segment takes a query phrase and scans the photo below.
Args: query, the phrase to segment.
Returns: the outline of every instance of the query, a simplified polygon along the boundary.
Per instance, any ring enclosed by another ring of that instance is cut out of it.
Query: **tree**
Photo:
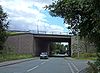
[[[65,53],[66,52],[66,48],[63,44],[59,43],[52,43],[51,46],[52,52],[57,53]]]
[[[7,35],[6,30],[8,27],[9,22],[7,20],[7,14],[4,12],[3,11],[1,4],[0,6],[0,54],[2,54],[2,51],[4,47],[4,44],[7,38]]]
[[[74,33],[77,34],[78,30],[79,32],[79,36],[84,37],[82,38],[87,38],[88,41],[94,43],[96,45],[97,49],[97,53],[98,59],[97,58],[97,63],[100,67],[100,0],[59,0],[55,2],[48,6],[48,8],[50,11],[49,13],[53,16],[58,16],[64,18],[64,23],[71,25],[71,28]]]
[[[100,41],[97,40],[100,40],[100,7],[99,9],[100,5],[100,1],[98,0],[60,0],[56,1],[54,4],[53,2],[51,6],[50,4],[48,8],[50,11],[49,13],[53,16],[59,16],[63,18],[64,18],[64,23],[66,23],[70,25],[71,25],[72,32],[73,31],[75,32],[80,31],[79,35],[82,37],[88,38],[88,40],[95,43],[98,48],[97,51],[100,52]]]

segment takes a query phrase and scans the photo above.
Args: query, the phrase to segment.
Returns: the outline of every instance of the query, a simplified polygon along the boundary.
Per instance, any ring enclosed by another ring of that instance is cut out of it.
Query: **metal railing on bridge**
[[[8,32],[12,32],[21,33],[27,33],[40,34],[45,34],[58,35],[73,35],[71,33],[67,32],[61,32],[49,31],[39,31],[33,30],[25,31],[13,30],[8,30]]]

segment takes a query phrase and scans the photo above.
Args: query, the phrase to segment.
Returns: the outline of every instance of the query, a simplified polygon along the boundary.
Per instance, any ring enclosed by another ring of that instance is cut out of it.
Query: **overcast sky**
[[[0,0],[0,6],[1,4],[4,10],[8,15],[9,18],[8,18],[10,21],[9,29],[12,30],[25,30],[23,31],[32,30],[36,30],[38,29],[40,31],[55,32],[64,32],[68,31],[65,26],[67,25],[63,24],[63,19],[58,17],[54,17],[50,16],[47,10],[46,10],[42,8],[46,5],[52,4],[52,0]]]

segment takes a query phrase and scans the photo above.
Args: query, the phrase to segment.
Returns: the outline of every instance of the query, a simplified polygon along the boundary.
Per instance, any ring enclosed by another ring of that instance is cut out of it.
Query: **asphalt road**
[[[70,58],[64,59],[66,58],[50,58],[48,59],[38,59],[24,62],[12,65],[1,67],[0,68],[0,73],[77,73],[81,70],[87,67],[89,65],[85,64],[88,62],[84,60],[74,60]]]

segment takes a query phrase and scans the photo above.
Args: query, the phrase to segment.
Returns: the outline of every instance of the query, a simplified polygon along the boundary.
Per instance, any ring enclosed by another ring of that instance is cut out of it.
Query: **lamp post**
[[[80,52],[79,45],[79,36],[78,27],[77,29],[77,49],[78,59],[79,57]]]
[[[79,14],[78,16],[79,20],[78,18],[77,29],[77,47],[78,55],[78,59],[80,57],[80,53],[79,40],[79,27],[78,29],[79,24],[81,21],[81,16]]]
[[[38,28],[39,23],[39,19],[38,18],[37,27],[37,32],[39,35],[39,26]]]

